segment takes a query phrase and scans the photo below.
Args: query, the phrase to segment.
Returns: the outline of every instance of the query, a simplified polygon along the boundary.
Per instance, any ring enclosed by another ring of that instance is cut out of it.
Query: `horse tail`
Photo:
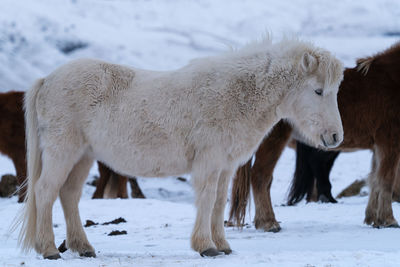
[[[314,177],[311,169],[309,165],[308,161],[311,156],[310,148],[306,145],[297,141],[296,144],[296,167],[293,179],[289,190],[288,201],[288,205],[293,205],[297,203],[302,200],[307,193],[312,191],[314,184]]]
[[[246,164],[242,166],[238,169],[232,186],[232,190],[231,195],[233,199],[231,201],[231,207],[229,217],[229,221],[233,221],[235,225],[239,226],[243,225],[246,213],[246,209],[250,193],[251,179],[251,159]]]
[[[37,94],[44,83],[44,79],[40,79],[35,82],[32,88],[25,93],[24,105],[25,111],[26,133],[27,161],[27,173],[28,187],[24,207],[17,222],[19,225],[22,221],[22,226],[20,231],[18,243],[22,247],[23,251],[29,251],[34,247],[35,243],[36,229],[37,213],[35,195],[35,185],[39,178],[41,173],[42,164],[41,157],[41,151],[39,145],[38,124],[36,108],[36,102]]]

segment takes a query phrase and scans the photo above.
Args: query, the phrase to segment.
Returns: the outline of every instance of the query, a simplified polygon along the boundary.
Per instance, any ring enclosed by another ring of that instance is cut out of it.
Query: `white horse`
[[[287,119],[314,144],[335,147],[342,141],[343,133],[336,97],[343,70],[342,64],[328,52],[309,43],[293,39],[286,39],[276,43],[266,39],[246,46],[242,50],[228,52],[219,56],[194,60],[183,68],[173,71],[160,72],[136,69],[95,60],[83,59],[74,61],[59,68],[45,78],[38,80],[25,96],[28,173],[29,182],[20,240],[25,250],[34,249],[48,259],[55,259],[60,257],[54,242],[54,234],[52,228],[52,206],[59,194],[67,225],[67,247],[83,256],[94,257],[96,252],[88,241],[81,223],[78,207],[83,185],[94,159],[105,163],[113,169],[124,175],[150,177],[170,176],[191,173],[196,196],[197,215],[191,238],[191,247],[203,256],[214,256],[222,253],[229,254],[231,250],[224,233],[223,214],[227,197],[228,184],[239,165],[247,161],[274,124],[283,118]]]

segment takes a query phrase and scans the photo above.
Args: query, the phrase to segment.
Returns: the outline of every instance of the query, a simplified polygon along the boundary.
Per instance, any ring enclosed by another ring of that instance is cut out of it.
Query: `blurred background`
[[[162,70],[179,68],[193,58],[212,55],[225,51],[231,47],[239,47],[252,40],[257,39],[267,32],[271,33],[275,40],[284,35],[295,35],[329,49],[344,62],[346,66],[353,66],[356,58],[370,55],[387,47],[400,39],[400,4],[398,0],[376,1],[372,0],[358,1],[347,0],[337,1],[305,0],[280,1],[206,0],[54,0],[0,0],[0,91],[19,90],[27,90],[34,80],[48,74],[57,67],[74,58],[89,57],[98,58],[139,68]]]

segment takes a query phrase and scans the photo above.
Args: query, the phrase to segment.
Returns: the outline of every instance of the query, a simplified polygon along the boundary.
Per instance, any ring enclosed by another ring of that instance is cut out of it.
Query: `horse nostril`
[[[336,144],[337,140],[337,134],[335,133],[331,136],[333,137],[333,140]]]

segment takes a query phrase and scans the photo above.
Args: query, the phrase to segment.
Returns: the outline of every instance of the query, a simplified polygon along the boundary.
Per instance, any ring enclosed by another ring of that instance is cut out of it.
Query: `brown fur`
[[[358,60],[358,67],[345,69],[343,81],[338,94],[338,103],[344,130],[344,141],[337,149],[372,149],[376,155],[376,162],[374,162],[370,177],[371,195],[366,211],[365,223],[379,227],[398,226],[393,214],[391,205],[392,195],[400,160],[400,42],[387,50],[372,57]],[[255,162],[251,172],[251,182],[253,186],[255,201],[262,204],[256,206],[256,228],[262,228],[266,230],[272,230],[277,227],[270,227],[270,221],[276,221],[272,208],[269,190],[272,179],[272,173],[278,159],[283,149],[282,143],[286,143],[291,131],[290,126],[282,127],[285,123],[281,121],[266,140],[272,138],[270,142],[264,141],[258,150]],[[247,203],[247,199],[236,199],[231,207],[231,214],[240,214],[234,217],[237,222],[241,222],[245,213],[245,207],[235,203]],[[246,188],[247,178],[238,176],[232,189],[232,199],[242,196],[249,196],[243,193],[238,197],[235,193],[238,187]],[[254,166],[265,166],[256,170]],[[282,136],[277,139],[271,136]],[[264,157],[261,156],[261,151],[264,151]]]
[[[93,195],[93,199],[101,198],[105,197],[110,198],[128,198],[127,185],[128,179],[132,190],[131,194],[133,198],[145,198],[145,197],[140,188],[135,178],[129,178],[125,176],[120,175],[114,172],[103,164],[98,161],[98,168],[100,176],[97,182],[96,186],[96,190]],[[109,191],[105,189],[109,187]]]
[[[10,158],[14,165],[16,172],[17,180],[20,185],[26,180],[26,165],[25,134],[23,104],[23,92],[16,92],[12,91],[5,93],[0,93],[0,152]],[[25,194],[25,189],[23,186],[19,192],[19,197],[18,202],[22,202]]]

